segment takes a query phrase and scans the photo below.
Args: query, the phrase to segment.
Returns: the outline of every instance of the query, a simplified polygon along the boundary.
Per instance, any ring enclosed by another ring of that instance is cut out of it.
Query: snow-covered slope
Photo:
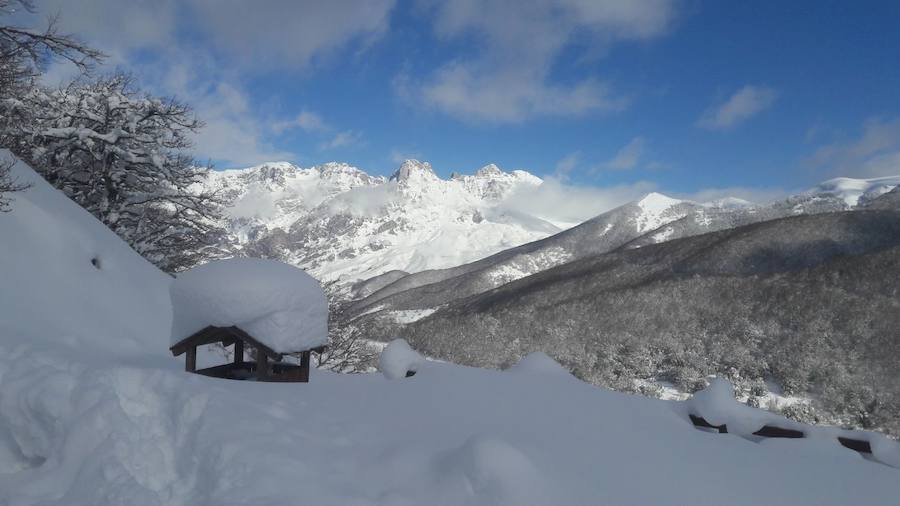
[[[590,387],[547,361],[531,358],[510,371],[490,371],[432,362],[418,363],[415,377],[389,380],[380,374],[344,375],[314,371],[309,384],[239,382],[188,374],[167,351],[171,311],[166,298],[170,279],[142,260],[98,222],[34,176],[25,166],[17,165],[15,174],[34,183],[34,188],[16,196],[11,213],[0,215],[0,316],[0,505],[222,505],[307,503],[329,505],[584,505],[603,501],[615,504],[895,504],[898,472],[896,444],[872,433],[861,436],[873,442],[876,462],[838,446],[832,433],[817,431],[815,439],[755,441],[751,439],[694,430],[686,416],[689,409],[706,409],[731,424],[734,411],[717,402],[682,403],[641,398]]]
[[[833,179],[823,182],[806,192],[811,195],[820,194],[828,194],[840,198],[850,207],[854,207],[868,200],[874,199],[900,185],[900,175],[866,179],[858,179],[843,177]]]
[[[559,231],[558,227],[537,217],[500,210],[499,202],[517,188],[541,184],[540,179],[523,171],[504,172],[492,164],[469,176],[455,176],[448,180],[439,179],[428,163],[408,159],[389,179],[370,176],[350,165],[330,163],[305,170],[283,162],[263,165],[247,169],[213,172],[207,185],[220,190],[234,203],[229,212],[229,226],[247,255],[277,258],[309,270],[324,282],[366,279],[391,270],[415,271],[452,266],[474,260],[513,246],[544,237]]]
[[[112,232],[20,161],[12,167],[12,177],[32,186],[25,191],[12,194],[11,212],[0,214],[0,331],[4,338],[19,337],[30,346],[52,346],[61,350],[76,349],[96,342],[111,350],[146,349],[147,345],[157,343],[164,348],[172,321],[168,289],[171,279],[135,253]],[[0,149],[0,164],[12,159],[8,151]],[[8,354],[14,348],[3,348]]]

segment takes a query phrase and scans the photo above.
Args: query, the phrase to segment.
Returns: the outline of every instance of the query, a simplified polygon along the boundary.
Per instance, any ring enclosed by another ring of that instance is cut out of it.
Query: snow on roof
[[[207,326],[237,326],[277,353],[304,351],[327,343],[328,304],[325,295],[317,280],[298,268],[272,260],[240,258],[210,262],[178,275],[170,289],[173,308],[172,346]]]

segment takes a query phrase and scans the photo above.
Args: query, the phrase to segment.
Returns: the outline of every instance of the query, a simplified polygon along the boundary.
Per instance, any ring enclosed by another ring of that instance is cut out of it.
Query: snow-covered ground
[[[761,441],[695,430],[686,416],[689,408],[741,432],[752,429],[741,421],[769,422],[775,416],[735,404],[721,384],[698,398],[683,402],[657,400],[607,391],[580,382],[546,357],[532,355],[506,372],[416,360],[417,375],[388,380],[383,374],[342,375],[314,370],[309,384],[254,383],[216,379],[182,372],[183,363],[168,354],[171,313],[168,296],[171,279],[143,261],[111,233],[20,164],[13,173],[35,187],[17,196],[10,213],[0,215],[0,430],[0,505],[219,505],[258,504],[385,505],[785,504],[897,504],[899,468],[897,443],[870,434],[880,463],[838,446],[832,433],[817,429],[809,439]]]

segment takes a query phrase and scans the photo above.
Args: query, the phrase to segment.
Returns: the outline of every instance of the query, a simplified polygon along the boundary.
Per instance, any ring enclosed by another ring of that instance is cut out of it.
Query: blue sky
[[[589,188],[654,189],[682,195],[712,197],[730,193],[759,200],[839,175],[870,177],[900,172],[900,2],[604,0],[436,1],[346,0],[328,2],[200,0],[169,1],[53,0],[37,3],[42,12],[60,12],[63,27],[110,53],[105,69],[121,68],[136,73],[155,93],[174,94],[193,105],[209,127],[197,138],[196,156],[215,160],[219,167],[244,166],[283,158],[305,166],[333,160],[350,162],[371,173],[390,174],[404,156],[428,160],[444,177],[452,171],[468,173],[491,161],[508,170],[521,168],[568,185]],[[67,78],[67,68],[52,67],[48,80]]]

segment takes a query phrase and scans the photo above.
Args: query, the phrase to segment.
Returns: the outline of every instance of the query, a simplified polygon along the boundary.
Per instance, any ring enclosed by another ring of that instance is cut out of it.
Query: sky
[[[134,73],[145,88],[161,95],[173,95],[192,105],[206,126],[196,139],[194,155],[226,169],[285,159],[305,167],[328,161],[346,161],[372,174],[391,174],[405,157],[426,160],[445,178],[452,172],[470,173],[491,162],[506,170],[523,169],[592,198],[637,194],[649,189],[705,200],[730,195],[761,202],[836,176],[876,177],[900,172],[900,2],[651,0],[333,0],[329,1],[263,0],[252,2],[236,0],[36,0],[39,15],[17,17],[19,24],[39,25],[47,14],[58,14],[60,26],[109,55],[99,72],[122,70]],[[44,81],[62,83],[73,74],[65,64],[53,64]]]

